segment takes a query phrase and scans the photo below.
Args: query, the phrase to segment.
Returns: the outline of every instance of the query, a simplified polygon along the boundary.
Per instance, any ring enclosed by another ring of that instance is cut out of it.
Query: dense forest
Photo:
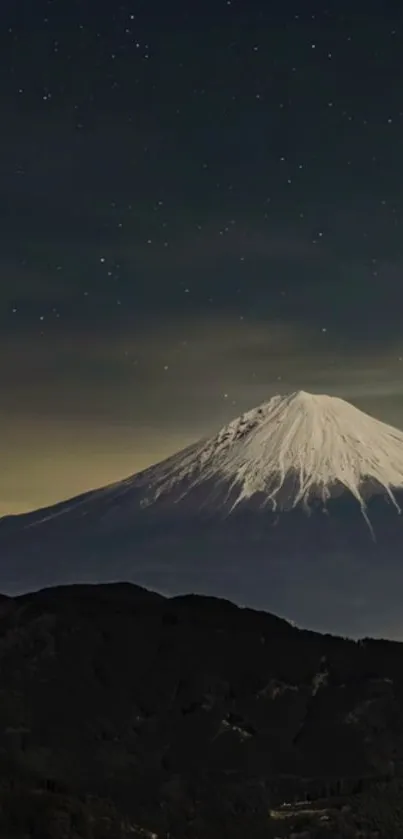
[[[144,839],[253,839],[281,837],[403,837],[403,644],[365,639],[357,642],[301,630],[272,615],[239,608],[229,602],[194,596],[167,599],[131,585],[70,586],[0,601],[0,835],[6,839],[115,839],[140,836]]]

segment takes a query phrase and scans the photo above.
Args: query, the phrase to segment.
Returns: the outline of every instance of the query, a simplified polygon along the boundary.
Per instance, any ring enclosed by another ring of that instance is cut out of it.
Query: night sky
[[[179,449],[276,393],[300,388],[343,396],[381,418],[403,427],[403,14],[395,11],[399,4],[334,0],[323,3],[258,0],[86,0],[3,0],[0,12],[0,198],[1,202],[0,365],[0,513],[21,512],[124,477]]]

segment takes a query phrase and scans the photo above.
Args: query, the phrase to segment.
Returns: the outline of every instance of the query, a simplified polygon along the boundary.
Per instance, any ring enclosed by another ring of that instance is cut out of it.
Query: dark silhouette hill
[[[6,837],[93,837],[148,836],[203,839],[290,836],[354,836],[357,823],[371,825],[372,835],[381,823],[381,837],[398,836],[403,775],[403,644],[379,640],[354,641],[301,630],[273,615],[239,608],[227,601],[193,595],[168,599],[130,584],[61,587],[0,601],[0,835]]]

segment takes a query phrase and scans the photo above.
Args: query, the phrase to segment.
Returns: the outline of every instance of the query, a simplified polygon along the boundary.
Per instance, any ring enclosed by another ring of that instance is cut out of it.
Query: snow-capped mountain
[[[403,432],[372,418],[341,399],[301,392],[276,397],[227,424],[213,438],[201,441],[157,465],[117,483],[35,513],[4,519],[0,522],[0,589],[8,593],[64,582],[125,579],[169,593],[196,592],[227,597],[245,605],[269,609],[311,627],[348,632],[367,631],[403,636],[400,602],[403,582],[403,516]]]
[[[215,437],[194,447],[151,472],[143,473],[151,480],[145,503],[150,503],[179,490],[185,495],[202,484],[224,485],[231,511],[238,505],[257,497],[262,507],[269,506],[272,510],[296,507],[300,502],[307,506],[315,498],[325,503],[332,497],[346,490],[356,498],[364,513],[366,497],[378,492],[386,492],[392,501],[396,504],[393,488],[403,488],[403,433],[369,416],[341,399],[324,395],[314,395],[300,391],[284,397],[275,396],[268,402],[242,415],[220,430]]]

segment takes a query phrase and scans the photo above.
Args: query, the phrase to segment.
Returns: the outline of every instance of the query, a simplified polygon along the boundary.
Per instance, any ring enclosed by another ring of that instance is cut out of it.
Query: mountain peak
[[[316,496],[325,504],[329,498],[346,490],[355,497],[365,516],[365,498],[375,493],[386,493],[400,512],[392,491],[403,486],[403,432],[375,419],[341,398],[324,394],[313,394],[300,390],[284,395],[273,396],[270,400],[232,420],[213,437],[174,457],[158,477],[157,497],[171,491],[178,481],[186,485],[186,492],[204,482],[228,484],[233,499],[232,508],[258,495],[262,506],[269,505],[274,509],[283,505],[284,498],[287,507],[306,505]]]
[[[208,509],[213,513],[230,513],[240,505],[248,504],[256,508],[277,511],[303,506],[308,510],[315,501],[326,507],[328,500],[346,493],[355,498],[373,535],[366,509],[368,499],[375,495],[387,496],[397,511],[402,512],[393,492],[403,489],[403,432],[370,416],[339,397],[299,390],[283,395],[275,395],[267,401],[232,420],[209,439],[199,441],[162,462],[128,478],[52,508],[40,517],[33,515],[29,528],[74,510],[84,512],[101,498],[114,500],[113,506],[129,495],[137,498],[141,510],[163,500],[171,508],[186,500],[193,509]]]
[[[283,401],[288,404],[296,404],[310,406],[319,410],[333,404],[335,408],[338,404],[339,410],[343,404],[352,407],[349,403],[339,397],[333,396],[323,393],[313,393],[302,390],[297,390],[284,395],[283,396],[277,395],[273,397],[265,403],[262,404],[269,406],[273,400]]]
[[[0,522],[0,587],[9,594],[57,583],[128,580],[164,593],[181,594],[192,592],[221,596],[242,604],[277,611],[311,627],[337,631],[368,634],[375,621],[379,632],[401,636],[401,607],[399,597],[403,575],[401,560],[403,525],[399,504],[403,509],[403,432],[375,419],[338,397],[301,391],[276,396],[229,422],[209,439],[200,440],[166,460],[121,481],[24,516]],[[300,514],[304,508],[313,515]]]

